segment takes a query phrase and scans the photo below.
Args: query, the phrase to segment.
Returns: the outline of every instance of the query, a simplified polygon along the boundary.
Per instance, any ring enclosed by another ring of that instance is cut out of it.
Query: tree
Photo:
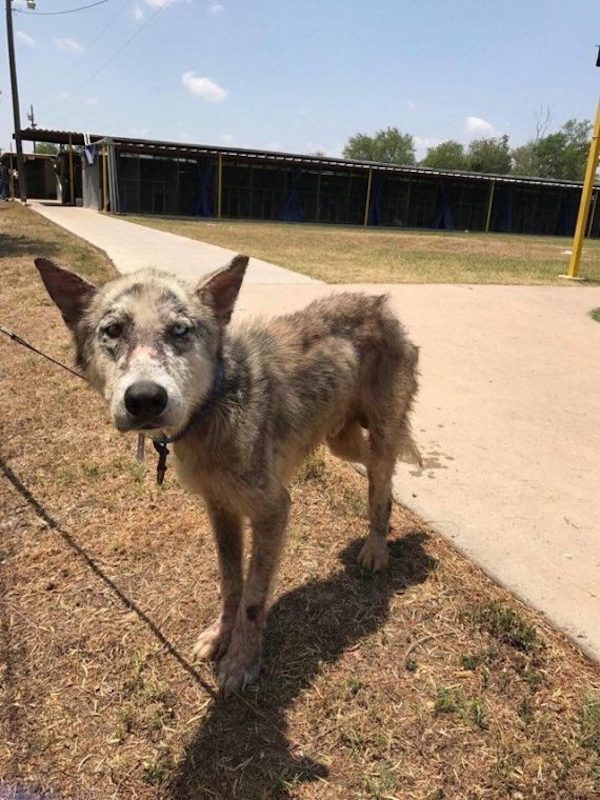
[[[463,145],[455,140],[447,140],[436,146],[428,148],[425,158],[421,161],[421,165],[426,167],[442,169],[467,169],[466,159]]]
[[[504,135],[498,138],[484,138],[472,141],[469,145],[467,156],[467,168],[476,172],[483,172],[497,174],[506,174],[510,172],[512,164],[507,135]]]
[[[534,151],[537,164],[537,174],[541,177],[575,180],[582,180],[584,175],[590,143],[591,124],[588,120],[579,121],[572,118],[564,124],[559,131],[548,135],[540,139],[534,145]]]
[[[544,136],[545,128],[536,127],[536,137],[512,152],[514,174],[562,179],[582,180],[585,171],[590,141],[591,124],[588,120],[579,121],[571,118],[557,131]]]
[[[513,173],[520,176],[535,176],[539,175],[538,166],[537,154],[535,149],[536,145],[536,141],[530,141],[523,145],[514,149],[511,154],[513,163]]]
[[[396,128],[389,127],[378,131],[372,136],[360,133],[350,137],[343,151],[343,156],[347,159],[366,160],[378,162],[412,165],[416,163],[414,142],[411,134],[403,134]]]
[[[57,155],[59,147],[56,144],[43,142],[41,143],[36,143],[35,149],[36,153],[40,154]]]

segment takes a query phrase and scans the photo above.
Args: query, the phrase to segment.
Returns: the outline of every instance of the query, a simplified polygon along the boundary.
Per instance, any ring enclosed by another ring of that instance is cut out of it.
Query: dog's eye
[[[186,335],[190,330],[190,326],[183,322],[176,322],[170,327],[169,331],[172,336],[177,337],[182,337]]]
[[[108,338],[115,339],[119,338],[121,336],[123,329],[123,324],[116,322],[110,324],[102,329],[102,333],[108,337]]]

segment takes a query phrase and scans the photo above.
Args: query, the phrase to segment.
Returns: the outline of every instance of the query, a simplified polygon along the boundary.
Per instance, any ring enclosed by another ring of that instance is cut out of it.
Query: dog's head
[[[184,428],[193,412],[208,396],[216,373],[224,329],[229,321],[248,263],[247,256],[236,256],[229,265],[205,278],[194,288],[168,274],[153,270],[146,270],[119,278],[97,288],[82,277],[43,258],[34,260],[50,297],[54,300],[73,335],[77,352],[77,363],[91,383],[106,399],[115,425],[121,431],[137,430],[178,432]]]

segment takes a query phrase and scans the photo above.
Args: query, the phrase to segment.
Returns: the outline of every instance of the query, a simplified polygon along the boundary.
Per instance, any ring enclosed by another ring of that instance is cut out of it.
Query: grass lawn
[[[205,690],[215,685],[211,666],[191,667],[186,660],[198,632],[217,612],[217,565],[203,504],[180,491],[170,470],[163,488],[155,486],[153,454],[142,469],[134,461],[134,437],[119,436],[109,422],[101,401],[79,381],[10,342],[0,338],[0,449],[0,796],[18,781],[55,792],[61,800],[100,798],[195,800],[395,800],[594,800],[600,793],[600,670],[538,616],[492,582],[431,529],[401,507],[394,508],[390,568],[376,577],[361,571],[353,562],[366,528],[366,481],[350,468],[317,452],[294,483],[289,539],[268,624],[263,669],[258,687],[223,701]],[[49,254],[98,279],[110,278],[111,269],[101,255],[17,204],[2,204],[0,211],[0,321],[59,358],[67,358],[69,340],[58,313],[47,298],[31,262],[35,254]]]
[[[221,222],[147,216],[130,216],[130,221],[222,246],[257,257],[331,283],[400,283],[405,282],[530,284],[559,282],[558,275],[567,270],[568,256],[562,252],[571,248],[572,240],[567,238],[454,232],[416,231],[278,223],[225,221]],[[586,241],[579,274],[596,282],[600,281],[600,240]]]

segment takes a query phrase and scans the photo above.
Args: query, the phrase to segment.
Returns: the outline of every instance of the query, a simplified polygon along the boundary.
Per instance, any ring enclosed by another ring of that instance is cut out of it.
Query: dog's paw
[[[232,628],[224,626],[221,619],[217,619],[215,622],[203,630],[199,636],[193,648],[192,652],[193,660],[197,661],[204,660],[213,660],[217,661],[225,655],[231,639]]]
[[[243,689],[247,686],[256,682],[259,676],[260,666],[258,647],[236,647],[234,642],[220,663],[218,673],[218,678],[223,694],[227,696],[237,689]]]
[[[356,560],[360,566],[375,573],[386,567],[389,561],[389,553],[386,541],[381,542],[368,537],[363,546]]]

